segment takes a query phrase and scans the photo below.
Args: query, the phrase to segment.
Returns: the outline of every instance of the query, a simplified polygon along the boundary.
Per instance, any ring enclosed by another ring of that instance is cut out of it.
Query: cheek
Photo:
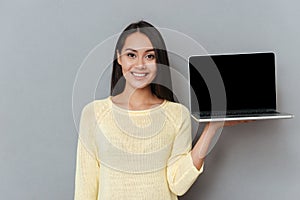
[[[129,71],[132,67],[132,63],[131,63],[127,61],[123,61],[122,64],[122,66],[121,66],[123,74],[124,74]]]
[[[149,69],[150,68],[152,73],[156,75],[157,71],[158,71],[156,63],[149,65]]]

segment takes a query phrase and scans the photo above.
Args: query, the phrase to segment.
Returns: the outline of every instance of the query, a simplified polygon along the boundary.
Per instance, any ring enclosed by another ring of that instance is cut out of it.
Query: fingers
[[[239,124],[252,122],[257,120],[234,120],[232,121],[226,121],[214,122],[210,122],[206,124],[207,128],[209,127],[217,130],[218,129],[222,127],[234,126]]]
[[[247,123],[255,121],[256,120],[238,120],[234,121],[226,121],[224,124],[224,126],[231,126],[240,124],[245,123]]]

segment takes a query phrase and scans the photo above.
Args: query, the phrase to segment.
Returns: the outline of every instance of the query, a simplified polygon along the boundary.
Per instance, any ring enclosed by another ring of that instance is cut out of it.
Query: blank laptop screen
[[[226,97],[226,103],[227,110],[237,110],[276,109],[276,97],[275,54],[272,52],[265,52],[263,53],[251,53],[233,54],[197,56],[191,56],[189,59],[189,69],[191,89],[191,106],[192,112],[197,111],[211,111],[211,88],[206,80],[217,80],[218,78],[215,73],[211,73],[212,69],[217,69],[219,75],[222,79],[224,85]],[[213,101],[216,105],[220,104],[220,105],[224,104],[224,99],[220,98],[220,101],[216,97]],[[214,87],[218,89],[222,87]],[[218,106],[213,109],[218,109]]]

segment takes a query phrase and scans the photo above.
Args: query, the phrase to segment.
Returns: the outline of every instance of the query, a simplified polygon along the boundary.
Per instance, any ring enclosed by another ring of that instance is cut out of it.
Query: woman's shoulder
[[[189,110],[185,105],[181,103],[168,101],[168,106],[167,106],[169,110],[173,111],[174,112],[185,112],[183,113],[189,112]]]
[[[103,113],[110,108],[110,104],[109,99],[111,97],[105,97],[107,98],[100,99],[96,99],[92,101],[91,101],[84,106],[82,112],[85,112],[97,114]]]
[[[188,108],[183,104],[182,103],[172,102],[168,101],[168,103],[165,109],[166,111],[167,116],[169,116],[175,123],[179,123],[184,119],[188,117],[190,117],[190,112]]]

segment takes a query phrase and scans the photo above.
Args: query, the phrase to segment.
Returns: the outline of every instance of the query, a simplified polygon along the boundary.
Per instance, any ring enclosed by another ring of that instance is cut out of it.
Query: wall
[[[252,1],[225,0],[197,1],[163,1],[153,0],[149,2],[139,1],[95,1],[65,0],[41,1],[30,0],[26,1],[0,1],[0,20],[1,24],[0,39],[0,89],[2,94],[0,101],[1,138],[0,143],[0,189],[1,199],[73,199],[78,116],[78,112],[83,105],[95,97],[95,82],[88,82],[88,77],[82,77],[80,84],[76,78],[80,67],[89,54],[97,45],[118,33],[130,22],[144,19],[158,26],[183,33],[199,44],[209,53],[225,53],[273,50],[277,52],[278,69],[278,103],[279,109],[296,114],[293,120],[269,120],[225,128],[216,144],[206,159],[205,170],[192,187],[181,199],[204,199],[208,200],[227,199],[270,199],[274,200],[289,199],[299,199],[300,191],[299,173],[300,161],[298,142],[300,138],[298,132],[300,111],[298,102],[299,68],[300,63],[298,53],[300,29],[298,25],[300,3],[295,0],[285,1],[276,0]],[[105,81],[97,86],[103,93],[97,90],[96,98],[105,96],[107,91],[103,85]],[[101,56],[112,56],[111,48],[107,48]],[[99,63],[99,67],[105,68],[109,63]],[[169,42],[167,46],[178,44]],[[74,87],[76,95],[72,97]]]

